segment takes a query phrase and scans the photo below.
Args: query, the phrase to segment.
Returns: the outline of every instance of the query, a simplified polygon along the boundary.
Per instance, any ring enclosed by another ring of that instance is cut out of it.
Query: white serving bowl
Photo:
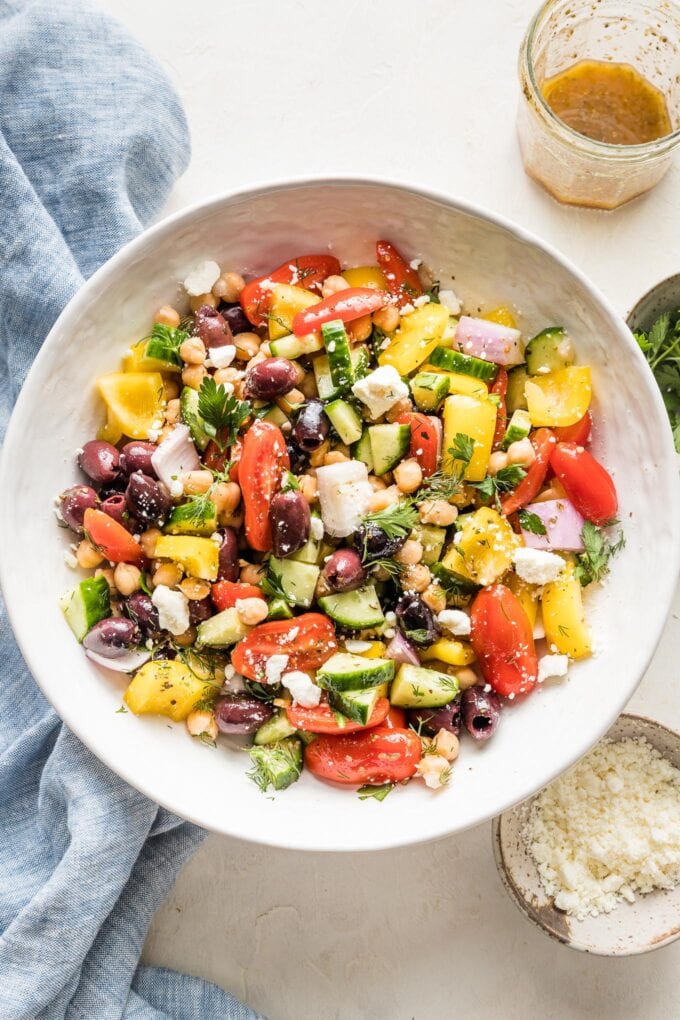
[[[533,794],[582,756],[606,732],[638,685],[660,636],[678,573],[680,510],[676,459],[662,402],[652,376],[625,325],[596,289],[554,249],[504,220],[444,196],[381,181],[333,179],[264,186],[210,200],[161,222],[131,243],[95,274],[65,309],[46,340],[22,390],[7,433],[0,474],[0,517],[3,539],[1,580],[13,628],[33,676],[68,726],[111,768],[155,801],[209,829],[265,844],[311,850],[367,850],[399,846],[440,837],[486,820]],[[443,287],[452,286],[470,311],[506,302],[517,307],[525,334],[557,322],[569,328],[581,359],[594,368],[595,451],[614,474],[628,547],[615,561],[608,584],[586,597],[598,654],[571,669],[569,681],[542,689],[507,709],[496,736],[483,748],[466,739],[449,788],[434,795],[418,782],[395,792],[383,802],[360,801],[353,791],[330,787],[307,775],[283,794],[265,797],[246,776],[248,756],[225,741],[215,752],[188,738],[184,726],[164,719],[117,714],[126,681],[89,663],[62,618],[56,598],[77,579],[62,558],[72,536],[56,527],[52,506],[55,495],[78,479],[74,451],[95,434],[103,415],[93,384],[95,376],[115,369],[124,348],[147,333],[155,309],[180,301],[180,280],[205,257],[248,274],[261,273],[297,253],[332,249],[346,265],[374,261],[374,243],[388,237],[411,257],[420,256],[436,271]]]

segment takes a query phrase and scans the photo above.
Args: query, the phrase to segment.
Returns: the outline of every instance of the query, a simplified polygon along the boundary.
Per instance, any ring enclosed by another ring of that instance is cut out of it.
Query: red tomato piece
[[[531,624],[519,600],[510,589],[501,584],[493,584],[479,592],[471,607],[471,642],[486,682],[490,684],[496,693],[504,697],[526,693],[532,689],[537,679],[537,660]]]
[[[293,320],[292,327],[295,335],[302,336],[320,330],[325,323],[339,319],[347,323],[384,307],[390,300],[385,292],[369,287],[351,287],[340,291],[324,299],[319,303],[297,313]]]
[[[377,242],[376,249],[377,260],[386,280],[389,291],[395,304],[400,308],[407,304],[412,303],[413,299],[423,294],[423,288],[417,271],[410,266],[391,242],[382,240]]]
[[[516,488],[501,500],[501,507],[503,515],[508,516],[530,503],[539,492],[546,477],[550,461],[550,457],[555,445],[555,438],[553,432],[545,427],[535,431],[530,437],[536,456],[534,463],[530,466],[525,476]]]
[[[116,563],[140,564],[145,557],[141,546],[123,526],[107,514],[102,511],[89,507],[85,512],[83,520],[83,525],[86,536],[94,547],[100,551],[109,561]]]
[[[390,705],[388,713],[383,724],[387,729],[407,729],[407,719],[406,712],[404,709]]]
[[[421,741],[413,730],[381,726],[367,731],[341,736],[321,736],[309,744],[305,751],[305,764],[317,777],[339,783],[359,785],[402,781],[414,775],[422,755]]]
[[[338,649],[334,627],[328,617],[318,613],[308,613],[288,620],[272,621],[257,625],[233,650],[231,658],[234,666],[238,672],[252,680],[262,680],[265,676],[265,667],[268,660],[273,654],[284,654],[288,656],[287,671],[299,670],[306,671],[319,669]]]
[[[278,426],[263,420],[255,420],[245,435],[239,469],[239,477],[244,507],[244,522],[246,537],[251,548],[264,552],[272,548],[272,538],[269,517],[272,498],[280,490],[283,471],[291,467],[284,437]]]
[[[424,477],[429,477],[437,471],[439,451],[439,437],[438,430],[431,416],[415,412],[403,412],[397,419],[397,423],[411,425],[410,457],[415,458],[420,466]]]
[[[555,473],[575,507],[586,519],[599,526],[604,526],[615,518],[618,510],[618,500],[615,485],[607,470],[587,451],[577,443],[557,443],[551,457],[551,464]]]
[[[555,435],[558,442],[570,442],[583,446],[589,441],[591,434],[593,422],[591,413],[588,411],[579,421],[570,426],[556,427],[554,430]]]
[[[497,413],[496,427],[493,442],[493,449],[495,450],[499,448],[504,437],[507,425],[507,419],[506,396],[508,385],[508,374],[506,368],[500,367],[495,380],[490,390],[490,394],[495,394],[499,399],[499,403]]]
[[[213,584],[211,590],[211,597],[214,604],[220,612],[235,605],[238,600],[250,598],[266,598],[260,588],[250,584],[223,580]]]
[[[286,710],[289,722],[298,729],[314,733],[340,735],[368,729],[383,723],[387,716],[390,707],[388,699],[382,698],[376,702],[367,725],[348,719],[343,724],[339,723],[336,715],[327,703],[321,703],[317,706],[307,708],[299,705],[290,707]]]
[[[210,469],[216,472],[223,472],[227,463],[231,461],[232,465],[229,474],[230,481],[238,482],[238,468],[242,450],[242,442],[238,437],[230,448],[221,449],[217,442],[211,440],[208,444],[202,458],[206,466]]]
[[[267,324],[267,314],[271,298],[272,285],[277,283],[292,284],[316,291],[321,283],[329,276],[339,274],[341,270],[340,264],[336,257],[328,255],[305,255],[289,260],[267,275],[259,277],[246,284],[239,298],[241,306],[248,320],[255,326],[261,326]]]

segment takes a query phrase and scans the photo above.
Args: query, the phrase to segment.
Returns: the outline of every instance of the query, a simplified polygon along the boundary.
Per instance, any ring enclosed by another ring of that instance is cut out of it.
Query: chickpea
[[[373,313],[372,319],[375,326],[384,332],[389,333],[393,332],[398,327],[400,317],[398,309],[395,305],[391,304]]]
[[[186,631],[179,635],[175,635],[175,643],[182,647],[189,647],[195,643],[197,635],[197,628],[191,625]]]
[[[179,355],[183,362],[190,365],[203,365],[206,359],[206,349],[202,340],[197,336],[193,336],[186,339],[181,345],[179,349]]]
[[[113,578],[115,586],[122,596],[127,597],[140,588],[141,582],[141,571],[135,565],[123,563],[118,563],[113,572]]]
[[[368,480],[374,491],[375,492],[386,489],[387,487],[385,483],[382,479],[377,476],[373,475],[369,475]]]
[[[210,583],[204,580],[192,577],[186,577],[179,585],[180,589],[187,598],[191,600],[201,600],[208,597],[211,591]]]
[[[182,577],[182,571],[178,564],[174,563],[161,563],[154,572],[152,578],[154,587],[163,586],[173,588],[178,585]]]
[[[241,491],[239,485],[234,482],[221,482],[216,485],[212,493],[212,499],[215,504],[218,514],[230,514],[234,512],[239,505],[241,498]]]
[[[420,466],[415,458],[410,458],[401,462],[394,470],[394,478],[397,486],[401,492],[408,494],[412,493],[418,489],[422,482],[423,478],[422,471]]]
[[[327,277],[322,286],[322,297],[325,298],[329,297],[336,293],[349,288],[349,284],[341,275],[332,275]]]
[[[478,682],[478,677],[474,670],[468,667],[463,667],[461,668],[456,668],[455,673],[457,679],[461,690],[465,690],[476,685]]]
[[[268,612],[268,606],[264,599],[257,597],[238,599],[235,604],[236,611],[242,623],[247,626],[254,626],[266,619]]]
[[[423,546],[418,540],[408,539],[399,550],[395,553],[394,558],[396,562],[406,565],[411,565],[419,563],[422,559],[423,553]]]
[[[227,272],[222,274],[213,287],[212,292],[214,296],[223,301],[230,304],[238,301],[241,292],[245,286],[245,280],[240,274],[233,272]]]
[[[261,566],[243,562],[240,572],[240,581],[247,584],[258,585],[261,583],[264,572],[264,568]]]
[[[180,388],[175,378],[171,378],[166,376],[163,383],[164,391],[164,397],[167,403],[168,402],[179,397],[180,393]]]
[[[111,568],[98,568],[95,572],[94,577],[97,578],[101,576],[105,577],[111,593],[115,593],[117,589],[116,588],[114,578],[114,570]]]
[[[417,774],[422,777],[429,788],[436,789],[440,788],[446,784],[446,775],[449,768],[449,763],[443,755],[429,753],[423,756],[420,761],[417,767]]]
[[[338,450],[332,450],[324,456],[324,465],[330,465],[345,462],[347,462],[350,458]]]
[[[213,482],[213,474],[208,470],[198,470],[188,472],[182,476],[183,487],[185,495],[197,495],[204,494],[211,486]]]
[[[201,384],[207,372],[203,365],[191,365],[184,368],[182,372],[182,380],[185,385],[196,390],[200,389]]]
[[[244,332],[235,335],[234,339],[234,343],[236,347],[236,357],[240,360],[249,361],[259,350],[261,341],[259,336],[253,332]]]
[[[410,412],[413,410],[413,405],[410,399],[406,397],[398,399],[385,415],[387,421],[392,423],[397,421],[397,420],[402,414]]]
[[[168,401],[165,411],[165,421],[173,424],[179,421],[180,415],[180,399],[172,399]]]
[[[229,383],[233,384],[243,378],[243,371],[231,366],[225,368],[216,370],[213,376],[217,385]]]
[[[104,556],[92,546],[87,539],[83,539],[79,544],[76,553],[76,558],[79,566],[85,569],[91,569],[96,567],[104,560]]]
[[[317,600],[323,597],[330,595],[332,592],[329,582],[322,572],[317,579],[314,596]]]
[[[519,465],[528,468],[536,461],[536,454],[533,446],[529,438],[525,438],[509,445],[507,452],[507,460],[509,465]]]
[[[301,391],[307,399],[312,399],[318,397],[318,390],[314,374],[310,372],[305,374],[298,384]]]
[[[211,711],[205,710],[195,710],[186,717],[186,726],[190,735],[196,737],[204,735],[208,736],[212,740],[216,740],[218,733],[218,729],[214,715]]]
[[[201,294],[190,298],[190,308],[192,312],[196,312],[201,306],[206,305],[216,308],[219,300],[211,293]]]
[[[442,756],[449,762],[456,760],[459,754],[460,744],[457,736],[448,730],[441,728],[436,735],[432,743],[438,754]]]
[[[297,406],[305,402],[305,395],[298,388],[293,388],[284,396],[279,397],[275,399],[276,404],[285,414],[290,415],[294,413]]]
[[[401,575],[401,582],[402,586],[405,591],[414,591],[418,593],[423,593],[428,587],[432,580],[431,574],[429,568],[421,563],[417,563],[406,566]]]
[[[221,526],[233,528],[238,531],[242,527],[244,519],[244,513],[242,509],[237,512],[218,514],[218,519]]]
[[[140,543],[145,556],[150,559],[154,556],[156,544],[162,533],[158,528],[150,528],[143,532],[140,537]]]
[[[399,497],[399,491],[394,485],[383,489],[375,491],[369,503],[368,510],[371,513],[377,512],[383,510],[397,502]]]
[[[446,595],[442,588],[437,583],[431,583],[422,594],[422,599],[429,608],[436,614],[443,611],[446,607]]]
[[[180,316],[176,309],[168,305],[163,305],[158,311],[154,317],[154,323],[167,326],[171,328],[177,328],[180,323]]]
[[[490,476],[494,476],[501,470],[505,469],[508,465],[508,457],[506,453],[497,450],[496,452],[492,453],[489,459],[487,471]]]
[[[297,478],[298,484],[303,497],[310,505],[316,502],[318,498],[318,488],[316,478],[306,474]]]
[[[540,502],[552,500],[562,500],[566,499],[566,493],[562,485],[557,479],[553,479],[549,487],[545,489],[531,501],[534,502]]]
[[[447,527],[453,524],[458,516],[458,509],[444,500],[426,500],[419,507],[419,517],[421,522],[425,524],[432,524]]]
[[[325,457],[330,450],[330,442],[327,438],[317,449],[311,452],[310,457],[310,465],[314,468],[323,466]]]
[[[371,335],[373,326],[371,314],[367,314],[356,319],[347,324],[347,331],[352,342],[361,342],[367,340]]]

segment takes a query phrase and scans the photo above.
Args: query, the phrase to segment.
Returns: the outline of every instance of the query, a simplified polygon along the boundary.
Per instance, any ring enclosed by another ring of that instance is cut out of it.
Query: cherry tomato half
[[[578,444],[561,442],[557,444],[551,456],[551,466],[574,506],[586,519],[599,526],[605,525],[616,517],[618,506],[618,500],[615,485],[609,473],[591,454]]]
[[[283,471],[291,467],[284,437],[278,426],[263,420],[255,420],[245,435],[239,469],[239,479],[244,507],[244,522],[246,537],[251,548],[264,552],[272,548],[272,539],[269,515],[272,498],[279,491]]]
[[[558,442],[571,442],[583,446],[589,441],[591,435],[593,422],[591,413],[588,411],[581,419],[571,426],[556,427],[553,431]]]
[[[530,437],[536,456],[534,463],[530,466],[525,476],[516,488],[501,500],[502,514],[508,516],[530,503],[539,492],[546,477],[550,461],[550,457],[555,445],[555,438],[553,432],[545,427],[535,431]]]
[[[416,733],[409,729],[392,729],[381,726],[371,730],[339,737],[321,736],[309,744],[305,751],[305,764],[317,777],[339,783],[359,785],[402,781],[414,775],[422,755],[421,742]]]
[[[341,270],[340,263],[335,257],[327,255],[307,255],[297,257],[289,260],[267,275],[255,279],[246,284],[240,296],[240,304],[248,320],[255,326],[261,326],[267,324],[267,317],[273,284],[280,283],[297,285],[314,291],[327,276],[339,274]]]
[[[292,706],[286,709],[289,722],[298,729],[314,733],[330,735],[340,735],[368,729],[381,724],[387,717],[390,707],[388,699],[382,697],[376,703],[366,725],[349,719],[340,724],[336,715],[327,703],[321,703],[315,707]]]
[[[418,274],[403,257],[391,242],[382,240],[376,243],[376,254],[378,263],[384,274],[388,288],[396,305],[400,308],[407,304],[412,303],[414,299],[423,294],[423,288]]]
[[[409,456],[416,459],[421,468],[424,477],[429,477],[437,471],[439,452],[439,429],[432,416],[414,412],[405,412],[396,419],[398,424],[408,424],[411,428],[411,435]]]
[[[84,513],[83,524],[85,534],[93,546],[97,549],[111,562],[137,564],[141,563],[145,557],[141,546],[123,526],[103,511],[92,508],[88,508]]]
[[[214,604],[220,612],[235,605],[237,601],[248,598],[265,598],[261,588],[250,584],[223,580],[213,584],[211,590],[211,597]]]
[[[255,626],[247,636],[234,647],[231,658],[234,666],[238,672],[252,680],[262,680],[265,675],[265,667],[268,660],[273,654],[284,654],[288,655],[287,671],[300,670],[305,671],[319,669],[338,649],[333,623],[325,616],[318,613],[308,613],[288,620],[272,621]]]
[[[389,710],[383,724],[387,729],[407,729],[407,717],[405,709],[390,705]]]
[[[520,602],[510,589],[501,584],[493,584],[479,592],[471,607],[471,642],[485,680],[501,696],[523,694],[532,689],[537,679],[537,660],[531,624]]]
[[[314,305],[297,313],[292,322],[293,333],[300,337],[319,330],[326,323],[339,319],[346,323],[383,308],[389,301],[389,295],[372,287],[356,287],[342,290]]]

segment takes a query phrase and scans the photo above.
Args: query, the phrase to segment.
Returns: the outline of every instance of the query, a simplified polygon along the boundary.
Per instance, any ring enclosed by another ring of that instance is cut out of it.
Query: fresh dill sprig
[[[408,535],[418,522],[419,518],[418,512],[415,506],[413,497],[406,500],[402,500],[383,509],[367,515],[363,519],[364,524],[373,524],[382,530],[388,539],[401,539]]]
[[[282,580],[282,576],[280,572],[277,573],[272,566],[270,561],[267,567],[267,572],[260,582],[260,586],[264,594],[273,599],[280,599],[287,603],[288,597],[283,587]]]
[[[255,746],[249,749],[249,753],[253,766],[246,774],[259,788],[263,793],[271,786],[275,790],[285,789],[299,778],[302,768],[302,759],[299,740],[283,740],[269,746]]]

